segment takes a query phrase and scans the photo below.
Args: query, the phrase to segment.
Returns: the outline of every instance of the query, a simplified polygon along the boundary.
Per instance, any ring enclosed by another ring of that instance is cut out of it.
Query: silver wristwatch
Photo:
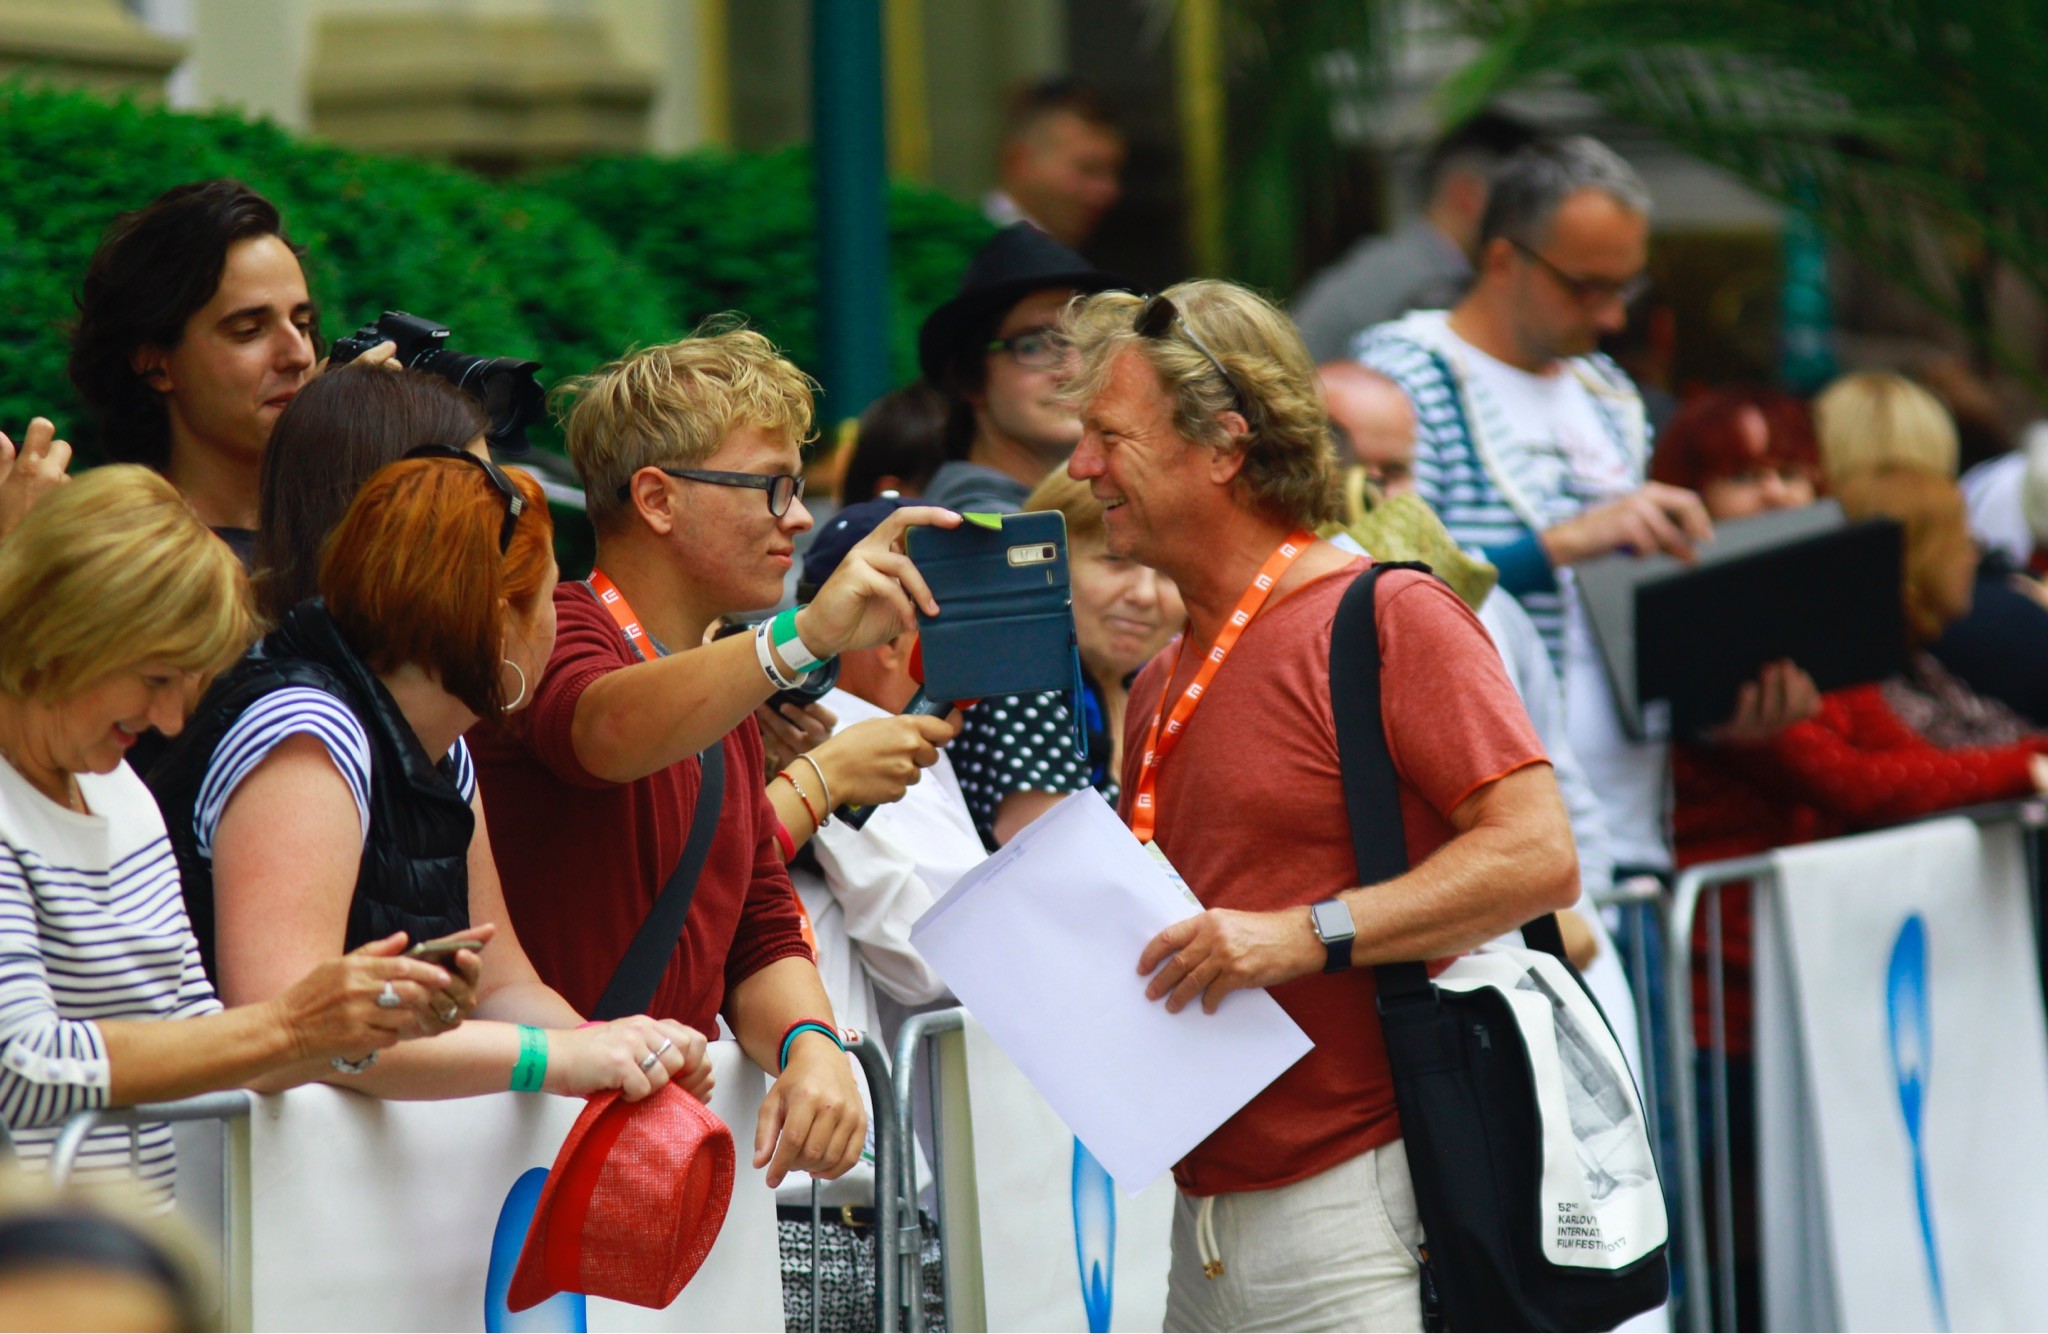
[[[1351,950],[1356,931],[1349,909],[1341,900],[1333,898],[1313,904],[1310,910],[1313,930],[1326,949],[1327,956],[1323,971],[1328,974],[1343,971],[1352,967]]]

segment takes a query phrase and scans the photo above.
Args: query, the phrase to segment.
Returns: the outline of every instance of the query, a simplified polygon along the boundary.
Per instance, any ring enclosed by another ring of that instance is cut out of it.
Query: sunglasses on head
[[[1191,328],[1185,317],[1170,298],[1162,294],[1150,297],[1139,309],[1132,328],[1139,336],[1156,342],[1170,338],[1176,326],[1182,337],[1202,354],[1230,390],[1234,408],[1249,423],[1253,421],[1248,400],[1233,377],[1220,360]]]
[[[501,556],[508,551],[518,518],[526,510],[527,500],[499,466],[465,450],[438,444],[417,446],[403,455],[403,459],[430,458],[460,460],[481,470],[505,503],[505,514],[500,528],[499,545]]]

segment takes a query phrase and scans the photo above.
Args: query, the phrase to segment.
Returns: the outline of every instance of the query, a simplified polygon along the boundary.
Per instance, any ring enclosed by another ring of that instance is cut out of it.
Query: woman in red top
[[[1924,651],[1946,626],[1968,610],[1977,560],[1960,491],[1946,476],[1911,467],[1889,467],[1846,478],[1836,495],[1851,518],[1891,517],[1905,528],[1904,601],[1911,651],[1906,673],[1890,680],[1826,693],[1816,716],[1755,745],[1677,746],[1675,831],[1678,865],[1687,866],[1897,823],[1945,810],[2024,795],[2048,786],[2048,734],[2038,733],[2008,707],[1970,691]],[[1773,391],[1724,391],[1691,403],[1674,418],[1659,441],[1652,477],[1699,491],[1716,522],[1814,502],[1820,483],[1819,451],[1803,404]],[[1724,956],[1730,969],[1729,1047],[1738,1052],[1748,1048],[1748,896],[1730,894],[1724,926]]]

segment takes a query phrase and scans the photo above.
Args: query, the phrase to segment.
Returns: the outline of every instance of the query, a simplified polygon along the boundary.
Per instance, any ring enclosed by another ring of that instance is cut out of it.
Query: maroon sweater
[[[499,728],[480,728],[469,737],[500,877],[515,928],[539,975],[581,1012],[589,1014],[681,855],[701,781],[701,764],[693,757],[636,781],[617,785],[589,774],[575,757],[571,736],[576,703],[593,680],[638,661],[617,625],[584,584],[564,582],[555,592],[558,632],[555,649],[530,706]],[[729,991],[761,968],[785,957],[812,957],[801,935],[799,910],[773,833],[777,820],[761,780],[764,752],[752,717],[724,738],[725,788],[720,820],[682,936],[648,1012],[712,1034]]]

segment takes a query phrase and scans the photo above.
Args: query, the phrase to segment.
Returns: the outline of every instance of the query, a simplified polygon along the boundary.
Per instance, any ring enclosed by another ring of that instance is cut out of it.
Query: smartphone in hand
[[[417,959],[446,960],[462,949],[481,953],[488,941],[458,935],[416,943],[405,951],[405,957]]]

